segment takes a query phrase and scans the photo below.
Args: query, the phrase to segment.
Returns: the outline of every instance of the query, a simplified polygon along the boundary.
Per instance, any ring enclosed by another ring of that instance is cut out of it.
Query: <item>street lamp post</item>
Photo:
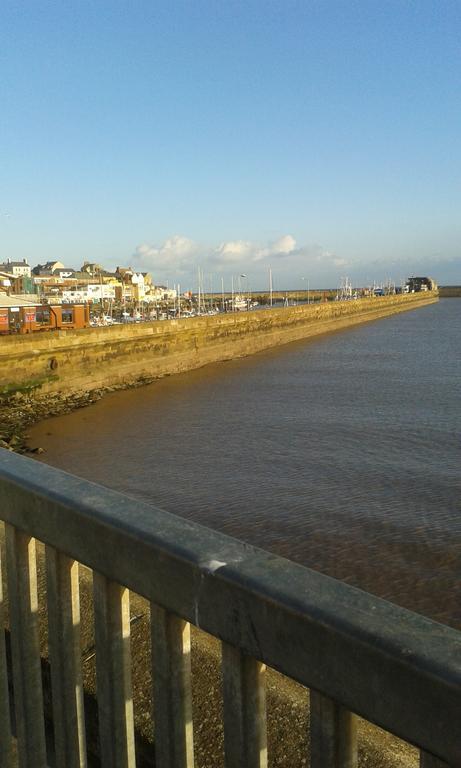
[[[242,278],[246,279],[246,297],[247,311],[249,308],[249,296],[248,283],[248,279],[246,274],[241,274],[239,280],[240,282],[240,278]],[[243,289],[243,293],[245,293],[245,289]]]

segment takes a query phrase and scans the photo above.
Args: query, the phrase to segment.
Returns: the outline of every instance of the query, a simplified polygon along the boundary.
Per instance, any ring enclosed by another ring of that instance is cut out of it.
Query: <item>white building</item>
[[[148,294],[151,300],[158,301],[166,301],[175,300],[177,297],[177,293],[176,289],[171,289],[167,287],[163,286],[154,286],[152,285]]]
[[[31,269],[25,258],[21,261],[13,261],[7,258],[7,261],[0,265],[0,271],[10,274],[14,277],[19,277],[23,276],[30,277],[31,275]]]
[[[12,277],[11,273],[0,271],[0,292],[7,292],[12,286]]]
[[[80,302],[99,301],[103,299],[110,300],[115,300],[115,284],[89,284],[84,288],[73,288],[62,291],[62,298],[64,302]]]

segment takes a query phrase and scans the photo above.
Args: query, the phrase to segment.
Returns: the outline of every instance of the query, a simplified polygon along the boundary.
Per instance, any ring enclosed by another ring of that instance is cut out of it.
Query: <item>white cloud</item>
[[[142,243],[138,245],[132,258],[134,268],[151,273],[155,282],[170,280],[181,277],[181,282],[194,284],[199,265],[206,275],[219,274],[228,277],[239,272],[249,273],[252,284],[264,283],[267,279],[268,267],[271,266],[276,280],[287,287],[296,283],[300,275],[309,275],[315,280],[316,274],[322,284],[335,283],[339,271],[350,265],[347,261],[317,244],[299,246],[292,234],[286,234],[268,242],[238,239],[225,241],[216,246],[210,245],[206,246],[182,235],[173,235],[160,244]]]
[[[176,272],[181,272],[188,271],[196,263],[199,246],[192,240],[186,237],[179,235],[175,235],[165,240],[161,246],[152,245],[145,243],[138,246],[133,256],[134,265],[138,268],[142,268],[154,272],[163,272],[167,271]]]
[[[255,245],[250,241],[237,240],[239,241],[235,241],[223,242],[215,249],[211,259],[222,264],[245,261],[253,261],[255,253]]]
[[[296,240],[290,235],[285,235],[274,242],[270,247],[271,251],[275,254],[288,254],[294,251],[296,247]]]
[[[213,262],[217,265],[224,266],[235,263],[241,263],[245,265],[261,262],[268,259],[269,257],[274,258],[282,257],[294,252],[296,245],[296,240],[290,235],[284,235],[278,239],[265,245],[255,241],[242,240],[223,242],[215,249],[211,256]]]

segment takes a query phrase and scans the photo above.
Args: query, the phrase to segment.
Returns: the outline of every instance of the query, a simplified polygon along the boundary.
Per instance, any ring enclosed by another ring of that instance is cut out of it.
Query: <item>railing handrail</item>
[[[336,700],[346,708],[453,765],[460,761],[461,749],[461,633],[333,579],[132,498],[10,452],[0,450],[0,518],[32,536],[132,590],[292,678]]]

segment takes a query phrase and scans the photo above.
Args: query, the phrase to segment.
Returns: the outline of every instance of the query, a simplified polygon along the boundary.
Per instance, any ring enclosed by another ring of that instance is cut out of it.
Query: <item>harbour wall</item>
[[[439,286],[439,293],[440,297],[445,298],[457,297],[461,297],[461,286],[451,285],[453,286]]]
[[[419,307],[437,301],[437,293],[419,293],[342,302],[332,302],[247,312],[77,330],[44,332],[21,336],[10,336],[0,339],[0,394],[4,397],[20,392],[33,394],[40,398],[52,393],[67,395],[107,388],[120,388],[200,367],[207,364],[248,355],[282,344],[330,332]]]

